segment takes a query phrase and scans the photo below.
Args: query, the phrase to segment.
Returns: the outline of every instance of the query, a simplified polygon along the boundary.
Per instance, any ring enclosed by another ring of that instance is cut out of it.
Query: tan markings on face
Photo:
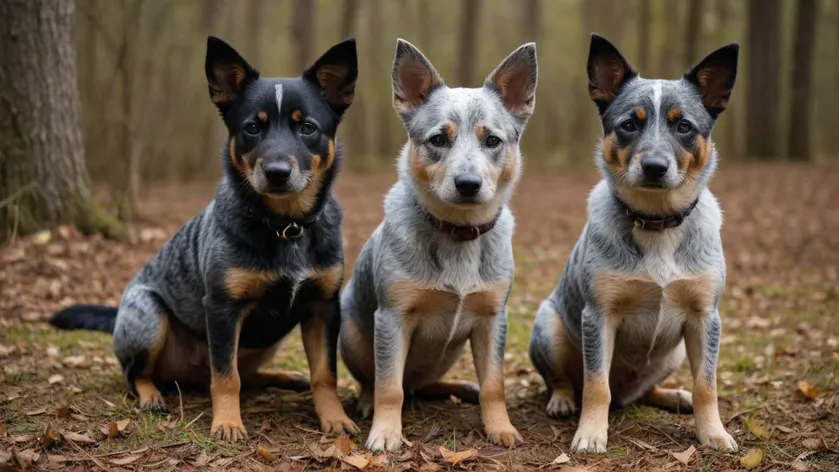
[[[485,290],[467,295],[464,300],[463,306],[470,311],[481,316],[495,316],[503,309],[510,283],[507,279],[491,285]]]
[[[638,119],[643,121],[647,119],[647,113],[645,108],[643,107],[637,107],[635,110],[635,115]]]
[[[324,297],[328,298],[335,294],[340,286],[344,272],[344,267],[342,263],[340,263],[333,266],[324,268],[313,269],[310,274],[310,278],[319,288]]]
[[[669,109],[666,113],[667,119],[672,122],[679,120],[682,116],[681,110],[677,107],[674,106]]]
[[[333,139],[329,139],[328,144],[328,152],[327,157],[324,164],[323,169],[326,170],[332,167],[335,157],[335,142]]]
[[[628,278],[625,274],[611,271],[601,271],[594,276],[593,285],[595,298],[601,310],[609,316],[625,316],[631,314],[644,304],[655,303],[661,298],[661,290],[654,284],[640,280]]]
[[[264,123],[268,121],[268,116],[266,112],[264,111],[259,111],[257,115],[259,120]]]
[[[420,182],[427,184],[429,181],[429,176],[426,169],[421,156],[419,152],[412,145],[410,151],[410,165],[412,174],[415,179]]]
[[[295,110],[292,114],[292,120],[295,122],[301,122],[303,119],[303,115],[301,111],[299,110]]]
[[[448,138],[449,142],[453,142],[455,140],[457,131],[457,125],[451,122],[444,125],[444,129]]]
[[[230,267],[225,272],[225,286],[230,297],[237,300],[252,299],[258,299],[264,292],[269,287],[279,280],[279,275],[274,272],[264,271],[245,268]]]
[[[615,133],[611,133],[604,137],[602,143],[602,152],[606,163],[613,171],[618,172],[625,170],[630,165],[630,158],[628,149],[624,148],[619,148],[617,145],[617,139]]]
[[[478,141],[483,142],[489,134],[489,130],[485,127],[481,125],[477,125],[475,129],[475,134],[478,140]]]
[[[517,176],[519,161],[518,156],[515,148],[510,148],[505,155],[506,158],[505,163],[497,179],[499,186],[505,185],[511,182]]]
[[[693,314],[698,315],[710,313],[713,309],[717,290],[720,282],[718,274],[713,273],[707,273],[688,280],[678,280],[667,285],[664,290],[664,300],[670,305],[677,306],[689,314]]]
[[[236,155],[235,148],[235,137],[231,137],[229,141],[229,152],[231,161],[234,167],[238,170],[240,169],[238,160]]]
[[[388,287],[386,294],[389,305],[398,313],[420,316],[436,313],[452,312],[456,310],[459,301],[458,296],[453,293],[431,289],[421,284],[411,280],[397,280]]]
[[[696,158],[690,170],[697,171],[697,172],[703,169],[708,163],[712,150],[712,142],[699,134],[696,139],[696,148],[697,146]]]
[[[322,182],[321,175],[312,172],[311,177],[311,183],[305,188],[297,193],[280,198],[274,198],[267,196],[261,197],[264,203],[273,214],[296,218],[303,217],[309,213],[316,203],[318,194],[322,186]],[[292,165],[293,173],[299,172],[299,164],[296,156],[290,156],[289,159]]]

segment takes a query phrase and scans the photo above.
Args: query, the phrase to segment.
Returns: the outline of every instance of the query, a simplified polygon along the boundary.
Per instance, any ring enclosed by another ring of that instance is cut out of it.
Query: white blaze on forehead
[[[652,118],[655,118],[652,122],[654,125],[655,135],[658,136],[660,131],[658,124],[658,116],[660,111],[662,99],[662,95],[663,83],[661,80],[655,80],[653,83],[653,103]]]
[[[282,84],[276,84],[275,87],[275,95],[278,108],[278,113],[281,112],[282,108],[282,104],[283,88]]]

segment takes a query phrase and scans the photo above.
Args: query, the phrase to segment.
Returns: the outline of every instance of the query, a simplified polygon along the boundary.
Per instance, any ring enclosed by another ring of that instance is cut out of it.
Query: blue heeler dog
[[[737,73],[738,46],[733,43],[710,54],[679,80],[642,79],[608,40],[593,34],[588,61],[589,92],[598,109],[605,133],[595,159],[604,177],[591,193],[588,203],[588,221],[571,254],[557,288],[539,307],[530,345],[530,357],[545,380],[551,396],[546,410],[550,416],[569,415],[576,409],[576,401],[582,401],[580,422],[571,447],[573,451],[606,452],[609,404],[624,405],[637,400],[670,410],[694,411],[696,434],[701,444],[734,451],[738,446],[721,422],[717,401],[716,371],[721,325],[718,305],[725,281],[725,263],[720,237],[721,209],[706,185],[717,167],[717,156],[710,136],[717,117],[727,106]],[[694,383],[693,395],[683,390],[661,388],[657,385],[678,369],[687,354]]]
[[[352,102],[357,73],[356,44],[352,38],[335,45],[297,78],[263,78],[230,45],[212,36],[208,38],[205,68],[210,98],[219,110],[229,134],[223,153],[224,176],[211,203],[172,237],[125,288],[119,309],[86,305],[69,307],[53,316],[53,324],[64,329],[83,328],[113,332],[115,350],[131,390],[137,395],[140,409],[157,410],[165,408],[160,388],[173,383],[209,385],[212,399],[212,435],[234,441],[247,435],[240,413],[239,395],[242,384],[273,385],[300,390],[309,388],[309,380],[300,373],[259,369],[272,359],[283,337],[299,324],[310,369],[314,405],[323,431],[358,430],[345,413],[336,391],[336,360],[339,324],[339,288],[343,279],[342,212],[331,191],[342,158],[334,136],[343,115]]]
[[[481,88],[449,88],[420,51],[406,41],[398,40],[393,68],[394,105],[410,137],[398,158],[398,181],[385,197],[385,218],[362,249],[352,277],[342,295],[341,356],[361,386],[359,408],[365,415],[374,410],[372,428],[366,444],[372,450],[396,450],[402,446],[402,409],[405,390],[423,396],[456,395],[466,400],[480,402],[484,427],[490,440],[510,447],[520,436],[509,420],[505,402],[503,362],[507,323],[506,304],[514,273],[512,242],[514,220],[507,204],[521,171],[519,143],[524,127],[534,108],[537,77],[536,45],[527,43],[513,52],[490,74]],[[480,388],[471,383],[440,380],[461,355],[469,339]]]

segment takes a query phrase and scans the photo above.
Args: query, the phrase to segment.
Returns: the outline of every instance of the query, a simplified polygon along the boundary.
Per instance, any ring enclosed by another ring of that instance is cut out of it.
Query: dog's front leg
[[[231,303],[227,300],[215,299],[208,295],[203,300],[206,316],[207,333],[210,357],[211,377],[212,421],[211,434],[225,440],[236,441],[248,436],[240,414],[240,398],[241,380],[239,375],[237,357],[239,336],[244,315],[241,304]]]
[[[684,330],[685,344],[694,382],[693,401],[696,434],[700,444],[731,451],[737,451],[738,447],[734,439],[725,429],[720,418],[717,397],[716,368],[719,350],[721,323],[719,312],[716,307],[712,312],[688,320],[685,324]]]
[[[613,355],[618,323],[617,317],[608,315],[588,304],[582,312],[582,338],[584,377],[581,415],[578,428],[572,442],[572,450],[576,452],[589,452],[606,453],[608,430],[608,416],[611,397],[609,382],[609,372]]]
[[[482,316],[472,330],[470,340],[476,371],[480,387],[479,399],[480,403],[482,418],[486,433],[491,442],[502,444],[507,447],[513,446],[517,440],[522,441],[520,434],[510,422],[505,400],[503,363],[506,337],[507,319],[506,309],[502,309],[500,313],[493,316]]]
[[[357,433],[358,429],[354,422],[347,417],[337,393],[336,367],[337,345],[340,326],[340,304],[337,292],[332,299],[325,301],[318,301],[313,304],[310,314],[301,324],[302,337],[311,375],[311,385],[315,410],[319,419],[321,430],[326,433],[335,432],[340,433],[345,431]]]
[[[414,325],[404,316],[381,307],[375,313],[374,358],[375,368],[374,413],[372,427],[365,446],[372,451],[388,450],[393,451],[401,449],[402,439],[402,408],[404,397],[403,376]]]

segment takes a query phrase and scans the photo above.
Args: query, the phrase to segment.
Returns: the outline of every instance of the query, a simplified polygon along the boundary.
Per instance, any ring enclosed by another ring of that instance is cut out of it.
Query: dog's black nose
[[[648,156],[644,156],[641,161],[641,166],[645,177],[653,179],[658,179],[664,176],[668,169],[669,165],[668,161],[665,157],[653,155]]]
[[[466,197],[474,197],[480,190],[482,183],[482,179],[477,175],[470,173],[462,174],[455,177],[454,182],[457,189],[461,196]]]
[[[292,167],[289,161],[282,160],[280,161],[275,161],[263,164],[263,171],[267,180],[273,185],[280,185],[286,183],[292,172]]]

